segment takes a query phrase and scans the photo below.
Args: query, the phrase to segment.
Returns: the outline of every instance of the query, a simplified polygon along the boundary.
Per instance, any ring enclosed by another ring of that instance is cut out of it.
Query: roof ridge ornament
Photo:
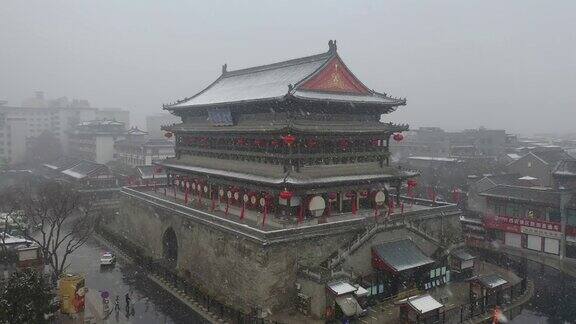
[[[329,51],[327,52],[336,52],[337,50],[337,41],[335,40],[329,40],[328,44],[329,46]]]
[[[222,65],[222,75],[226,74],[227,72],[227,65],[226,63]]]

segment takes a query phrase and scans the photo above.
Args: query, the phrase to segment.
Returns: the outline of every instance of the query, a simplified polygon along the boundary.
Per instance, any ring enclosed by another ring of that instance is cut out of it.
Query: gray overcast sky
[[[408,105],[386,118],[416,126],[438,126],[454,129],[479,127],[505,128],[515,132],[572,131],[576,115],[574,90],[576,86],[576,0],[537,1],[522,0],[514,1],[463,0],[445,1],[258,1],[162,1],[2,0],[0,7],[0,97],[16,104],[36,90],[44,90],[49,98],[63,96],[88,99],[93,106],[129,108],[137,125],[142,123],[142,115],[160,112],[162,103],[194,94],[216,78],[225,61],[232,70],[326,51],[328,39],[338,39],[339,53],[352,71],[370,88],[408,99]]]

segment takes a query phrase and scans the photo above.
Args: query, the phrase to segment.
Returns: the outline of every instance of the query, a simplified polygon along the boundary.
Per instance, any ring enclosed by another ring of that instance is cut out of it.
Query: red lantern
[[[403,140],[404,136],[400,133],[396,133],[393,135],[393,139],[398,142]]]
[[[290,146],[296,141],[296,137],[290,134],[283,136],[282,139],[286,145]]]
[[[409,188],[413,188],[417,186],[417,183],[415,179],[411,179],[407,180],[407,185]]]
[[[335,200],[337,198],[337,194],[335,192],[332,192],[328,193],[328,198],[331,200]]]
[[[246,142],[247,141],[243,138],[239,138],[237,141],[237,144],[240,145],[244,145]]]
[[[280,193],[279,197],[282,199],[289,200],[293,195],[293,193],[289,191],[285,190],[281,192]]]
[[[351,191],[352,192],[348,192],[345,194],[347,198],[353,198],[357,195],[355,193]]]
[[[374,146],[379,146],[379,140],[377,139],[373,139],[369,141],[371,142],[370,143]]]
[[[172,132],[166,132],[164,135],[165,137],[169,139],[170,138],[174,135],[173,134]]]

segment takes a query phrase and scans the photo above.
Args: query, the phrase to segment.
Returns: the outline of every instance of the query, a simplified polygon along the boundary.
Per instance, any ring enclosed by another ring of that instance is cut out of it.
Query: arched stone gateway
[[[178,243],[176,234],[171,226],[164,232],[162,240],[163,246],[163,258],[171,264],[175,266],[177,262],[178,258]]]

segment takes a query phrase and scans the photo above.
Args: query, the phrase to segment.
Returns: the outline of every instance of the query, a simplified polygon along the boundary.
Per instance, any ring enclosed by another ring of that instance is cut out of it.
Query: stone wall
[[[254,241],[239,233],[234,233],[196,222],[191,218],[174,214],[162,207],[149,205],[139,199],[122,196],[120,204],[120,211],[105,224],[107,229],[120,235],[140,247],[150,256],[155,259],[161,259],[163,255],[162,236],[170,226],[175,232],[178,243],[178,258],[176,267],[179,273],[216,298],[231,306],[249,312],[255,305],[272,312],[292,304],[296,293],[295,287],[298,261],[301,265],[312,267],[316,266],[328,258],[341,245],[352,239],[357,233],[353,231],[320,237],[266,245]]]

